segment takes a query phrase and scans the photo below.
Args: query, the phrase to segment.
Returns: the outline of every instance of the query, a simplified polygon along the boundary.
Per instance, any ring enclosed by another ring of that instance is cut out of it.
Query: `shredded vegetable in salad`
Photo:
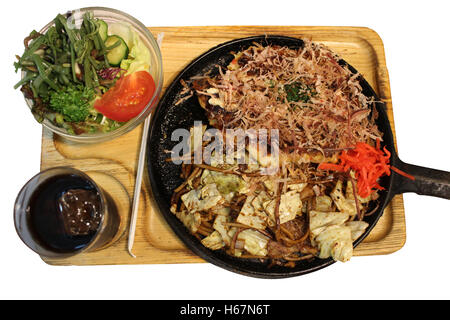
[[[20,69],[23,73],[22,79],[15,85],[16,89],[20,87],[26,98],[32,101],[32,112],[39,123],[46,120],[74,135],[113,131],[118,128],[141,112],[149,102],[154,90],[154,83],[150,73],[150,53],[131,26],[119,24],[108,24],[104,21],[94,17],[92,12],[85,12],[82,17],[80,27],[73,25],[71,12],[65,15],[59,14],[53,21],[53,25],[43,34],[33,30],[24,40],[25,52],[20,56],[16,56],[17,60],[14,64],[16,72]],[[116,89],[117,84],[121,84],[121,90]],[[122,30],[121,35],[112,32]],[[120,99],[120,105],[113,102]],[[108,92],[108,100],[103,98]],[[125,29],[127,37],[123,36]]]

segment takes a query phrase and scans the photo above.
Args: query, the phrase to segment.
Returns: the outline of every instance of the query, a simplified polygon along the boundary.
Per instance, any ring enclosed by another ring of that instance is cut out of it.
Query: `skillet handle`
[[[397,158],[394,166],[408,174],[414,176],[415,180],[405,177],[402,175],[392,171],[392,174],[394,174],[393,191],[397,194],[409,192],[413,192],[421,195],[425,195],[448,199],[450,199],[450,172],[443,171],[435,169],[427,168],[414,165],[402,162],[401,160]]]

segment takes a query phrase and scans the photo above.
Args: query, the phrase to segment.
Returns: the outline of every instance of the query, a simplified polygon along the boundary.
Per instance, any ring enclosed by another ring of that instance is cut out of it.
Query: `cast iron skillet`
[[[234,57],[230,52],[237,52],[247,48],[255,42],[266,44],[286,46],[293,48],[302,47],[304,43],[300,39],[282,36],[257,36],[233,40],[214,47],[194,60],[182,70],[167,89],[153,113],[148,140],[147,157],[148,172],[151,184],[154,200],[168,224],[189,249],[205,260],[224,269],[244,275],[261,278],[284,278],[302,275],[324,268],[334,263],[332,259],[320,259],[316,258],[311,261],[301,261],[293,268],[277,266],[270,266],[260,261],[234,258],[220,251],[213,251],[203,246],[169,210],[172,191],[182,183],[180,176],[181,167],[165,160],[168,156],[166,151],[172,149],[179,141],[171,141],[171,135],[174,130],[180,128],[188,129],[194,124],[194,120],[201,120],[204,124],[208,124],[204,111],[200,106],[195,95],[191,98],[178,105],[174,104],[182,97],[180,93],[183,89],[180,80],[188,82],[191,77],[205,74],[210,71],[214,74],[218,73],[217,64],[225,68]],[[382,214],[385,207],[396,194],[411,192],[450,199],[450,173],[408,164],[401,161],[395,152],[393,136],[384,103],[376,102],[375,107],[379,114],[377,125],[384,134],[384,144],[392,155],[390,160],[392,165],[414,176],[414,181],[393,172],[390,176],[384,176],[379,183],[386,189],[380,193],[378,210],[364,219],[369,225],[365,233],[354,243],[355,247],[369,234]],[[360,83],[366,96],[375,97],[375,101],[379,101],[374,91],[364,79],[360,76]],[[340,64],[348,66],[353,73],[358,72],[341,59]]]

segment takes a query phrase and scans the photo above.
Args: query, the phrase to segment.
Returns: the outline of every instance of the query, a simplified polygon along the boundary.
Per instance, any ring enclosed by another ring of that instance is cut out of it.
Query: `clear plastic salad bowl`
[[[66,139],[77,142],[86,143],[94,143],[101,142],[116,138],[134,129],[144,121],[146,117],[150,115],[152,111],[158,102],[161,92],[163,84],[163,80],[162,59],[160,49],[156,40],[147,28],[139,21],[126,13],[113,9],[101,7],[85,7],[87,8],[76,9],[71,11],[75,25],[81,24],[83,14],[87,12],[92,12],[94,17],[104,20],[108,25],[118,23],[124,24],[130,26],[139,36],[143,44],[149,49],[150,55],[150,69],[149,71],[152,76],[155,83],[155,90],[149,102],[138,116],[131,119],[121,126],[109,132],[85,133],[78,135],[68,133],[66,129],[54,125],[50,120],[46,119],[42,122],[43,126],[54,133]],[[39,31],[44,33],[54,24],[53,20]],[[31,110],[33,105],[33,101],[29,99],[25,99]],[[26,74],[22,71],[22,78]]]

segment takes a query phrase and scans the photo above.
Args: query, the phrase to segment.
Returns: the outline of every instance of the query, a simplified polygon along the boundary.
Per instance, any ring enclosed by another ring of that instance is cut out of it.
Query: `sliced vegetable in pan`
[[[390,152],[380,146],[383,136],[377,125],[377,113],[373,112],[376,100],[374,96],[366,96],[360,82],[360,75],[339,62],[340,57],[323,45],[302,39],[302,46],[294,47],[267,44],[265,39],[260,43],[256,42],[238,53],[231,51],[235,58],[226,66],[219,66],[217,72],[206,72],[185,80],[184,88],[197,96],[199,104],[205,111],[210,126],[223,133],[223,143],[217,147],[207,143],[209,139],[198,139],[204,143],[198,147],[204,154],[211,150],[220,154],[219,159],[209,164],[189,161],[181,164],[182,183],[174,190],[170,203],[170,210],[205,247],[237,258],[248,259],[273,266],[297,267],[306,261],[331,258],[336,261],[348,262],[353,254],[353,245],[369,227],[367,219],[375,210],[382,187],[380,177],[391,174]],[[249,138],[236,148],[244,153],[243,158],[229,144],[237,130],[266,134],[265,139],[255,142]],[[191,161],[198,150],[194,146],[186,155]],[[269,130],[279,133],[270,143],[267,136]],[[235,184],[236,179],[244,184],[243,188],[226,188]],[[212,177],[225,175],[225,184]],[[191,139],[195,139],[195,130],[191,130]],[[243,163],[239,159],[254,159]]]

